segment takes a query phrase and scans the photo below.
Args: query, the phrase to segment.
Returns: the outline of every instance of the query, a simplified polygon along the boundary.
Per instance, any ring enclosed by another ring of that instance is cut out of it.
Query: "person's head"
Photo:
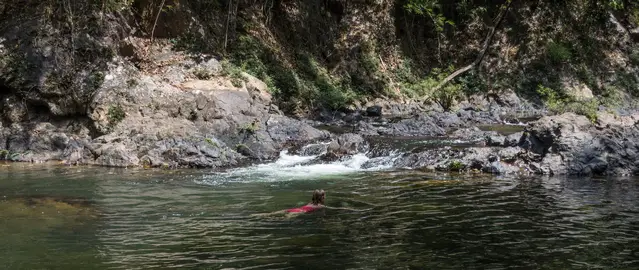
[[[325,200],[325,191],[323,190],[315,190],[313,193],[312,200],[312,204],[318,205],[319,204],[324,204]]]

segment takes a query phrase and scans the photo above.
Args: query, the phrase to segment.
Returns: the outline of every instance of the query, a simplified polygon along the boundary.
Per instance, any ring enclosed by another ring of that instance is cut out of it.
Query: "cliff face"
[[[502,21],[496,26],[496,20],[506,1],[464,1],[457,3],[430,1],[433,12],[419,14],[406,8],[407,4],[421,1],[342,1],[334,0],[312,1],[200,1],[122,0],[86,1],[44,1],[37,3],[26,1],[6,1],[0,5],[3,46],[0,66],[3,70],[2,85],[14,92],[29,90],[28,99],[41,100],[56,115],[73,115],[86,110],[86,105],[102,82],[107,63],[121,57],[143,70],[160,57],[157,48],[163,46],[194,53],[207,53],[228,59],[239,68],[265,81],[283,109],[290,113],[316,107],[338,109],[356,101],[369,101],[377,97],[402,98],[431,97],[436,101],[447,97],[430,91],[445,75],[474,61],[480,54],[490,29],[497,27],[479,67],[457,78],[448,90],[458,99],[457,94],[489,93],[512,90],[540,102],[571,101],[596,97],[599,104],[616,105],[639,92],[637,73],[639,50],[635,44],[639,37],[639,10],[635,3],[615,1],[564,1],[560,3],[537,1],[512,1]],[[611,2],[625,5],[611,7]]]

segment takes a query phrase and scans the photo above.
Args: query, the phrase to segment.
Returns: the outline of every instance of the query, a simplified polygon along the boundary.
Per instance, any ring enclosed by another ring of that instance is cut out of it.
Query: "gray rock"
[[[406,119],[401,120],[397,122],[391,124],[387,127],[380,127],[377,132],[382,135],[403,136],[441,136],[446,134],[445,129],[440,126],[435,122],[433,118],[426,116],[422,116]]]
[[[370,117],[377,117],[382,116],[382,107],[378,105],[374,105],[366,108],[366,115]]]
[[[464,128],[458,129],[453,132],[448,136],[451,138],[457,139],[465,141],[484,141],[487,137],[500,136],[496,132],[492,131],[483,131],[476,127],[470,128]]]
[[[520,148],[516,147],[505,147],[507,148],[500,149],[498,153],[499,158],[505,162],[515,162],[518,158],[518,156],[520,152]]]
[[[505,146],[506,137],[505,137],[501,135],[494,134],[486,137],[486,144],[489,146],[496,146],[501,147]]]
[[[565,174],[576,175],[589,175],[593,174],[604,175],[634,174],[638,171],[637,162],[639,158],[637,154],[639,138],[637,127],[633,125],[625,125],[620,122],[616,124],[608,122],[605,128],[597,128],[585,117],[569,113],[561,115],[542,118],[532,123],[522,138],[521,145],[532,168],[539,173],[561,175]]]
[[[523,132],[516,132],[518,133],[514,133],[507,136],[506,137],[504,141],[504,146],[509,147],[518,146],[523,136]]]
[[[507,172],[504,165],[500,164],[502,163],[498,161],[493,161],[495,162],[491,162],[482,168],[482,171],[486,173],[499,174],[504,174]]]
[[[102,146],[104,147],[98,149],[100,156],[96,159],[95,164],[103,166],[116,167],[124,167],[139,166],[139,159],[133,151],[126,149],[125,145],[119,143]]]

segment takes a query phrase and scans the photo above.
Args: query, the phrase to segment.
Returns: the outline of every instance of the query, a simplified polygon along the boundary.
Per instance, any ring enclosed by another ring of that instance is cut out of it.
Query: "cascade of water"
[[[278,159],[273,162],[241,168],[234,169],[224,172],[209,175],[203,181],[209,184],[213,184],[230,181],[235,182],[242,182],[248,179],[253,182],[258,181],[280,181],[284,179],[294,180],[299,179],[316,178],[324,176],[332,176],[355,173],[365,171],[378,171],[392,168],[394,161],[402,154],[399,152],[391,152],[388,156],[384,156],[371,158],[365,153],[358,153],[354,155],[348,156],[336,161],[328,162],[313,162],[326,153],[327,144],[323,143],[321,144],[312,144],[305,146],[299,150],[299,154],[292,154],[287,150],[282,151]],[[318,152],[318,148],[324,148]]]

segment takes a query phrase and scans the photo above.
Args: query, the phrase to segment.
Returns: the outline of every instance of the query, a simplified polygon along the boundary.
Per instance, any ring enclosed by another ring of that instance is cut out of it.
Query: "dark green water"
[[[576,179],[538,178],[522,179],[439,175],[410,172],[354,172],[346,175],[291,177],[277,177],[277,171],[269,173],[250,173],[250,168],[235,176],[223,175],[213,176],[206,172],[184,171],[171,173],[156,171],[11,165],[0,168],[0,269],[385,269],[639,269],[639,182],[634,179]],[[310,199],[310,192],[318,187],[327,190],[327,205],[357,209],[361,211],[327,209],[322,212],[292,218],[272,217],[250,217],[256,213],[265,213],[301,205]]]

